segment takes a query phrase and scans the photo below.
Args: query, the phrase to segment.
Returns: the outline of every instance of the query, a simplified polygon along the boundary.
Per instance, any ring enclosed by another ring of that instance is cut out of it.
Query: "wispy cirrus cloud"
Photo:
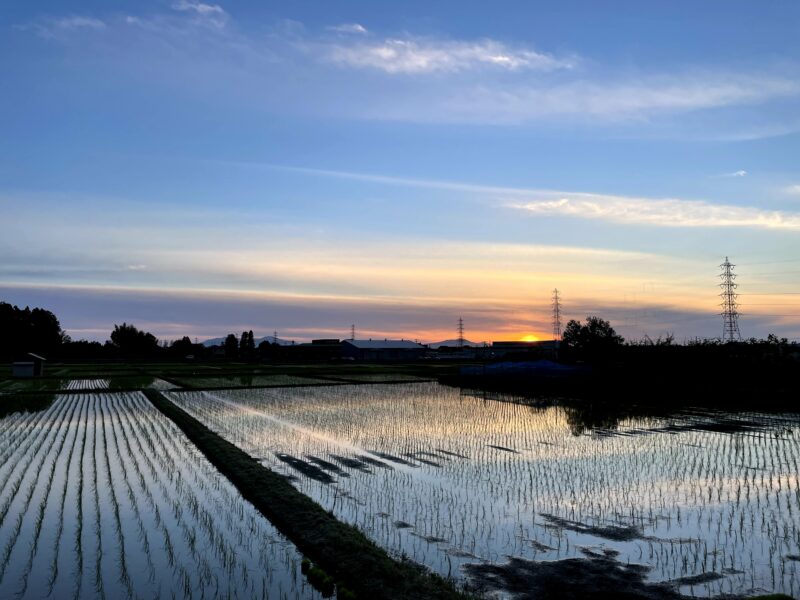
[[[572,68],[575,62],[575,58],[561,58],[524,47],[514,47],[496,40],[488,39],[475,41],[451,40],[407,36],[380,40],[360,41],[347,44],[337,43],[319,45],[318,49],[323,59],[340,66],[362,69],[372,69],[391,74],[421,74],[445,72],[457,72],[480,68],[494,68],[512,71],[519,70],[532,70],[547,71]]]
[[[16,25],[15,28],[22,31],[31,31],[41,37],[48,39],[56,39],[66,35],[73,34],[82,30],[99,31],[106,29],[107,25],[105,21],[91,16],[72,15],[54,18],[47,18],[36,22]]]
[[[180,0],[172,4],[172,8],[177,11],[189,13],[217,27],[223,27],[226,23],[228,19],[228,13],[219,5],[187,0]]]
[[[506,207],[542,216],[556,216],[603,220],[623,224],[674,227],[741,227],[782,230],[800,230],[800,212],[791,212],[717,203],[701,200],[642,198],[603,194],[505,187],[462,182],[418,179],[352,172],[258,164],[251,165],[323,176],[404,186],[443,190],[473,194],[496,200]],[[800,195],[800,185],[786,187],[786,192]]]
[[[765,75],[735,75],[709,72],[676,74],[667,76],[650,76],[625,80],[610,78],[602,82],[582,78],[564,83],[508,84],[500,86],[479,85],[426,98],[427,111],[420,105],[409,103],[388,108],[388,116],[398,119],[415,119],[424,114],[428,119],[455,122],[479,121],[500,124],[519,124],[555,117],[594,121],[640,120],[653,116],[758,104],[800,94],[800,83],[790,78]]]
[[[708,228],[735,227],[800,231],[800,213],[793,212],[765,210],[753,207],[718,204],[696,200],[638,198],[593,194],[570,194],[559,197],[510,202],[508,206],[534,215],[547,216],[559,216],[601,220],[620,224],[668,227],[704,227]]]
[[[720,177],[729,178],[737,178],[744,177],[749,173],[745,170],[739,170],[731,172],[722,174]]]
[[[784,192],[789,195],[796,196],[800,197],[800,184],[795,184],[784,187]]]
[[[368,33],[367,28],[362,25],[358,23],[345,23],[343,24],[328,26],[326,29],[334,32],[346,34],[356,34],[363,35]]]
[[[185,78],[186,87],[203,82],[217,82],[213,89],[237,102],[247,101],[262,109],[350,118],[433,123],[558,126],[562,124],[626,126],[636,135],[659,119],[671,136],[676,130],[674,117],[683,118],[692,111],[719,114],[722,120],[691,129],[693,135],[724,135],[734,137],[745,129],[749,138],[785,131],[786,114],[777,114],[770,128],[754,132],[745,119],[736,119],[734,111],[800,96],[797,66],[783,64],[756,70],[673,65],[659,74],[585,60],[582,56],[539,49],[533,42],[513,42],[489,37],[472,39],[369,31],[359,22],[335,24],[316,32],[295,23],[291,28],[275,24],[256,34],[230,16],[221,5],[197,0],[176,0],[170,10],[145,15],[65,17],[23,26],[43,36],[91,44],[94,36],[77,34],[106,29],[101,54],[106,61],[121,60],[126,73],[142,64],[162,65],[172,78]],[[247,97],[224,91],[248,89]],[[278,95],[271,82],[282,81]],[[110,65],[119,73],[121,65]]]

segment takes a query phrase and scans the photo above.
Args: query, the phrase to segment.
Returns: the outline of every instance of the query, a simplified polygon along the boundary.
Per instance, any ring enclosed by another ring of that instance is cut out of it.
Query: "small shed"
[[[38,377],[43,375],[44,369],[45,358],[32,353],[28,353],[28,360],[12,362],[12,377]]]

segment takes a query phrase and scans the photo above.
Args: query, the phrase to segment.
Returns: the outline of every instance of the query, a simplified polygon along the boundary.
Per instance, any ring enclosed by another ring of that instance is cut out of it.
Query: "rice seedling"
[[[154,597],[257,598],[316,598],[320,596],[299,572],[300,555],[183,437],[181,432],[138,393],[62,395],[42,414],[12,415],[0,421],[0,443],[17,440],[0,448],[5,460],[0,466],[0,510],[0,597],[24,598],[59,597],[135,598]]]
[[[784,558],[800,554],[799,500],[800,416],[689,410],[667,417],[639,417],[593,426],[565,407],[533,407],[515,399],[487,400],[427,382],[397,385],[357,385],[167,392],[169,398],[201,422],[275,471],[293,477],[295,486],[345,522],[353,524],[397,557],[405,555],[443,575],[467,580],[466,564],[504,564],[509,556],[531,561],[593,558],[647,566],[647,581],[664,583],[689,595],[738,594],[760,589],[796,595],[800,589],[799,563]],[[326,472],[321,478],[306,465]],[[325,467],[334,464],[342,473]]]

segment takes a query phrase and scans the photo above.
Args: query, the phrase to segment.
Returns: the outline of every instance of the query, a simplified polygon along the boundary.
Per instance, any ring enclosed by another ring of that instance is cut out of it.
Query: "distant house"
[[[339,339],[331,338],[324,339],[315,339],[308,343],[294,344],[287,346],[283,346],[276,350],[277,354],[284,360],[299,361],[332,361],[341,358],[341,345]]]
[[[347,358],[366,361],[415,361],[423,358],[427,350],[425,346],[412,341],[402,340],[385,340],[343,340],[342,345],[342,355]]]
[[[42,376],[44,371],[44,363],[46,359],[38,355],[29,352],[28,356],[29,360],[12,362],[12,377],[35,377]]]

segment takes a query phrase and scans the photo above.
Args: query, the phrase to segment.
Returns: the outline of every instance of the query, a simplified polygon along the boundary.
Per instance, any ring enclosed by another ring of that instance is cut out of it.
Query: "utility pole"
[[[354,341],[356,338],[356,333],[355,326],[353,323],[350,328],[350,341]]]
[[[278,337],[277,330],[274,330],[273,335],[273,343],[276,344],[278,343]]]
[[[553,331],[553,340],[557,342],[561,340],[562,332],[560,298],[558,289],[554,289],[552,299],[552,305],[553,315],[552,319]]]
[[[739,287],[735,282],[736,276],[733,271],[735,265],[731,264],[726,255],[724,263],[720,264],[721,272],[719,276],[721,280],[719,286],[721,289],[720,296],[722,300],[721,304],[723,320],[723,327],[722,342],[728,342],[742,341],[738,323],[739,314],[736,289]]]
[[[459,349],[463,349],[464,345],[464,326],[462,317],[459,317],[458,322],[458,329],[457,327],[458,335],[458,345]]]

